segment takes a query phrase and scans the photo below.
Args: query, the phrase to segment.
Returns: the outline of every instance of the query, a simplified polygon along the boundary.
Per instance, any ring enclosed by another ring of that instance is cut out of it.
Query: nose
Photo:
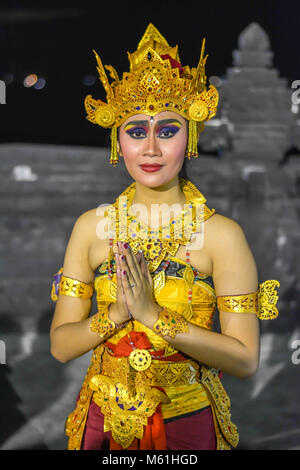
[[[149,130],[148,137],[144,140],[145,144],[143,155],[151,157],[160,156],[162,155],[159,143],[159,139],[156,137],[155,132],[154,126],[152,126]]]

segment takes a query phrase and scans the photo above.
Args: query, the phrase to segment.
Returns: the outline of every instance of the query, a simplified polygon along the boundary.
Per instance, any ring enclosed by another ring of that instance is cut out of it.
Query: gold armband
[[[259,285],[259,289],[254,293],[238,295],[218,296],[217,299],[217,304],[219,311],[223,311],[233,313],[255,313],[259,319],[263,320],[274,319],[278,316],[278,309],[276,308],[276,304],[279,298],[275,289],[275,287],[281,286],[278,280],[268,280]]]
[[[57,301],[59,294],[62,294],[85,299],[88,299],[92,297],[94,292],[93,283],[88,284],[72,278],[67,277],[62,274],[63,266],[54,276],[54,280],[52,284],[51,298],[54,302]]]
[[[152,328],[154,332],[163,336],[168,336],[174,339],[178,333],[184,333],[189,331],[188,323],[181,315],[166,308],[162,308],[164,309],[159,313],[159,317],[157,321]]]

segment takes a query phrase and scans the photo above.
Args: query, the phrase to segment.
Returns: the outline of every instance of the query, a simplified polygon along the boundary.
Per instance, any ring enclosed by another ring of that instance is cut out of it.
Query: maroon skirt
[[[211,407],[207,407],[197,412],[186,416],[173,418],[164,421],[167,450],[216,450],[217,444]],[[92,400],[90,404],[81,447],[82,450],[110,450],[110,445],[111,431],[103,432],[104,424],[104,416],[101,412],[100,407]]]

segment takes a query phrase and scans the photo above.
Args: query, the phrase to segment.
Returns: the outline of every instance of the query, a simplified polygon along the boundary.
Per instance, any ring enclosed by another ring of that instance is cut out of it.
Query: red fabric
[[[164,60],[168,59],[170,62],[172,68],[178,68],[180,72],[180,76],[182,75],[184,70],[181,64],[170,56],[169,54],[160,55],[162,56],[160,57]]]
[[[131,331],[129,334],[120,339],[118,343],[114,344],[106,341],[106,346],[112,351],[116,357],[128,357],[133,349],[132,345],[130,343],[131,341],[134,345],[134,349],[150,349],[152,346],[144,332]]]
[[[105,345],[113,352],[115,357],[128,357],[131,353],[133,349],[150,349],[152,346],[147,337],[145,332],[141,332],[131,331],[129,334],[121,338],[117,344],[106,342]],[[164,354],[164,350],[160,350],[158,351],[149,351],[153,359],[158,358],[164,361],[181,361],[186,359],[183,355],[179,353],[163,358],[160,357]],[[133,343],[133,345],[129,343]]]
[[[193,415],[164,423],[166,446],[166,450],[216,450],[216,439],[213,418],[211,408],[208,407]],[[83,450],[109,450],[111,442],[111,432],[103,432],[104,422],[104,416],[101,412],[100,408],[93,400],[90,405],[81,448]],[[155,433],[159,431],[159,428],[154,421],[146,432],[144,438],[140,440],[135,439],[128,450],[140,450],[144,449],[148,451],[149,447],[145,447],[150,440],[150,431],[152,434],[152,440],[156,440]],[[154,416],[153,421],[161,419],[161,416]]]

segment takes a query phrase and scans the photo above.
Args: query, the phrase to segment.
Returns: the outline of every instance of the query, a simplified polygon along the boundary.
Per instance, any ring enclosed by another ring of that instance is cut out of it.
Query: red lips
[[[163,165],[157,164],[143,164],[139,166],[145,171],[148,172],[154,172],[159,170],[162,166]]]

